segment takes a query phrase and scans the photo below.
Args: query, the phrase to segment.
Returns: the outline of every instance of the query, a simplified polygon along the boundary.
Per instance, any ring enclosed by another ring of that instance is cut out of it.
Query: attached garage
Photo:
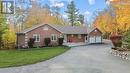
[[[102,32],[97,28],[96,28],[91,31],[89,33],[88,38],[89,36],[88,42],[91,43],[102,43]]]
[[[95,42],[96,40],[96,43],[101,43],[102,42],[102,38],[103,37],[99,36],[94,37],[96,38]]]
[[[89,39],[89,43],[95,43],[95,37],[90,37]]]

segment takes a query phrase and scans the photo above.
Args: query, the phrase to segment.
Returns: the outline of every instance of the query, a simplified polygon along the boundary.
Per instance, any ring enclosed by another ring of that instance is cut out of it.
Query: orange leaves
[[[126,30],[130,29],[130,2],[127,0],[123,0],[121,1],[117,0],[117,2],[113,2],[111,3],[113,8],[116,10],[114,10],[115,14],[116,14],[114,18],[111,18],[111,15],[106,11],[105,13],[105,11],[100,14],[96,19],[94,25],[100,29],[104,32],[109,32],[119,34],[123,34],[123,32],[128,31]],[[111,12],[112,14],[112,11]]]
[[[103,32],[105,33],[106,32],[111,32],[111,28],[108,27],[112,27],[110,25],[111,21],[110,16],[108,12],[105,11],[101,13],[96,19],[94,23],[94,26],[98,28]]]

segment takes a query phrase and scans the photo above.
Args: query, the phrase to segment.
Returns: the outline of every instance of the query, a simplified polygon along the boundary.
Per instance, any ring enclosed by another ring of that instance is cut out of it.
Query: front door
[[[85,37],[85,43],[89,42],[88,41],[88,37],[86,35]]]

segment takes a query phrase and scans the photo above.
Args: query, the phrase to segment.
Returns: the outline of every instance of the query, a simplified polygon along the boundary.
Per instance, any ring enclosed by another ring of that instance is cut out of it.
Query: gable
[[[54,28],[49,25],[45,25],[47,24],[40,26],[25,33],[37,33],[50,32],[57,32],[61,33],[61,32]]]
[[[89,34],[90,36],[94,35],[101,36],[102,34],[102,32],[97,28],[93,29]]]
[[[36,25],[30,28],[24,30],[16,34],[25,34],[32,31],[38,30],[42,30],[45,29],[42,27],[47,26],[50,28],[54,28],[52,29],[58,31],[56,32],[60,32],[60,31],[47,24],[39,24],[41,25]],[[43,28],[43,29],[39,29],[42,28]],[[46,27],[46,29],[47,29],[47,28]]]

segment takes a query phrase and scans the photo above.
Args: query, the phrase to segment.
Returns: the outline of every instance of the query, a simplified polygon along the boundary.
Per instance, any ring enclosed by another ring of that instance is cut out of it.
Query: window
[[[40,35],[38,34],[33,34],[33,38],[35,39],[35,42],[40,42]]]
[[[44,29],[42,30],[48,30],[48,27],[46,26],[42,28]]]
[[[94,30],[94,32],[97,32],[97,30]]]
[[[57,39],[57,35],[56,34],[52,34],[51,37],[51,39],[52,41],[56,41]]]

